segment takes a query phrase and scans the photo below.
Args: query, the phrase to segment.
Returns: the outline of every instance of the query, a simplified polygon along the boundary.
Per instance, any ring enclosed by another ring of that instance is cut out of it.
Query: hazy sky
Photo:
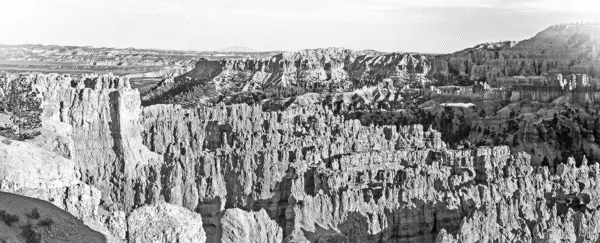
[[[100,47],[128,47],[196,50],[217,50],[232,46],[244,46],[257,50],[293,50],[331,46],[386,51],[407,51],[443,53],[456,51],[483,42],[527,39],[549,26],[558,23],[584,21],[600,21],[600,0],[421,0],[402,1],[386,0],[267,0],[263,1],[201,0],[23,0],[11,1],[3,0],[0,4],[0,44],[37,44],[86,45]]]

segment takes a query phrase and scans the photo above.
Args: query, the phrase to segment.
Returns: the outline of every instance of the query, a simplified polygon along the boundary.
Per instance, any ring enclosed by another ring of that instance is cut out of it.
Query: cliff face
[[[164,200],[161,194],[161,169],[162,157],[148,150],[142,143],[140,120],[141,105],[138,91],[129,88],[129,84],[125,80],[109,75],[94,75],[78,80],[56,75],[38,75],[33,77],[36,89],[40,90],[44,96],[42,117],[43,135],[29,142],[34,144],[7,141],[2,144],[13,145],[2,151],[7,163],[1,167],[3,173],[0,178],[0,184],[3,190],[49,201],[84,221],[89,226],[105,234],[110,242],[124,241],[129,233],[135,234],[139,241],[157,235],[151,228],[133,228],[127,220],[134,221],[138,218],[167,216],[178,217],[190,211],[177,206],[161,207],[146,207],[143,212],[132,209],[145,205],[158,203]],[[193,243],[205,236],[189,234],[189,228],[183,225],[172,225],[172,232],[182,232]],[[202,222],[200,216],[192,214],[192,218],[197,218],[201,228]],[[130,213],[140,212],[130,220]],[[33,159],[23,156],[23,152],[30,154]],[[43,143],[52,140],[51,147]],[[175,236],[167,235],[166,240]],[[41,162],[47,160],[54,163]]]
[[[165,82],[143,96],[144,104],[169,103],[165,100],[174,96],[187,96],[195,86],[210,84],[210,89],[214,89],[216,93],[229,93],[264,90],[270,87],[286,87],[295,86],[311,91],[318,89],[341,88],[346,86],[357,87],[375,84],[385,78],[391,78],[398,82],[407,82],[415,80],[415,75],[425,75],[430,68],[430,64],[425,56],[414,54],[401,54],[397,53],[387,54],[367,54],[339,48],[304,50],[299,52],[279,54],[266,59],[239,59],[216,61],[201,59],[193,70],[177,78],[172,82]],[[190,98],[201,99],[198,95]]]
[[[73,158],[82,175],[82,180],[97,187],[103,191],[103,202],[108,206],[128,211],[135,204],[138,199],[137,205],[153,198],[144,198],[147,191],[155,190],[154,183],[160,183],[153,168],[160,158],[142,146],[139,125],[140,100],[138,91],[130,89],[128,84],[124,80],[110,76],[86,77],[71,87],[68,81],[57,79],[48,81],[45,96],[43,117],[55,120],[72,125],[72,137],[74,144]],[[133,191],[134,187],[145,188],[137,193]]]
[[[432,73],[436,74],[465,75],[472,80],[483,80],[495,85],[502,85],[501,81],[497,83],[499,77],[523,76],[562,73],[584,73],[594,77],[600,76],[600,70],[598,65],[599,55],[597,47],[599,43],[597,37],[600,33],[599,24],[566,24],[552,26],[540,32],[533,37],[515,44],[511,42],[496,44],[481,45],[463,50],[452,54],[439,56],[432,60]]]
[[[173,80],[166,81],[151,91],[144,94],[144,104],[174,103],[192,106],[233,93],[265,91],[274,87],[299,87],[305,91],[344,90],[375,84],[386,78],[390,78],[397,84],[426,82],[425,76],[443,83],[467,85],[473,81],[485,81],[494,86],[512,86],[505,78],[517,76],[538,76],[579,73],[595,77],[600,76],[598,43],[597,36],[600,35],[598,24],[570,24],[552,26],[529,39],[518,43],[514,42],[486,43],[451,54],[431,56],[415,54],[357,52],[339,48],[318,49],[279,54],[267,58],[218,60],[201,59],[191,71]],[[178,97],[175,102],[172,97]]]
[[[264,208],[258,212],[247,212],[240,209],[234,208],[226,210],[221,221],[221,227],[223,230],[221,240],[221,242],[265,242],[263,243],[272,242],[282,242],[283,238],[282,230],[274,221],[270,219]]]
[[[94,230],[103,233],[110,240],[113,234],[108,228],[114,227],[100,223],[111,218],[115,223],[119,218],[114,218],[110,215],[100,212],[101,191],[95,187],[81,181],[81,176],[74,162],[54,152],[46,150],[33,144],[15,141],[0,137],[0,174],[0,191],[11,193],[43,200],[51,203],[55,206],[73,215]]]
[[[202,220],[201,216],[180,207],[163,202],[153,206],[145,206],[134,210],[128,218],[128,236],[129,242],[141,243],[148,242],[177,242],[186,243],[205,242],[206,238],[205,233],[202,227]]]
[[[234,207],[250,210],[262,208],[284,228],[288,239],[305,239],[304,231],[314,231],[315,224],[333,226],[332,231],[336,231],[348,213],[360,208],[370,211],[368,204],[350,203],[351,198],[366,198],[367,192],[359,188],[370,185],[366,174],[383,176],[386,167],[395,165],[395,161],[425,160],[434,156],[432,150],[441,150],[446,147],[440,140],[440,134],[432,131],[424,132],[421,126],[396,128],[392,127],[362,127],[358,121],[345,121],[329,112],[316,109],[265,113],[258,107],[237,105],[232,106],[191,111],[169,106],[155,106],[144,109],[144,120],[149,122],[146,126],[145,143],[153,150],[166,155],[169,168],[164,190],[167,202],[181,205],[200,212],[207,223],[214,222],[215,210]],[[344,173],[347,169],[356,173],[338,174],[339,178],[326,178],[334,173]],[[347,186],[349,178],[360,181],[359,185]],[[388,169],[388,176],[393,178],[401,172]],[[345,201],[351,204],[346,207],[330,203]],[[385,164],[371,169],[369,163]],[[392,193],[397,196],[401,188],[394,188]],[[399,204],[398,199],[392,196],[389,201]],[[330,186],[327,182],[335,180],[340,181]],[[339,194],[342,187],[349,195]],[[315,219],[312,215],[324,215]],[[416,149],[426,149],[423,151],[411,151]],[[417,235],[416,231],[407,236]]]
[[[318,105],[281,111],[263,112],[261,106],[237,105],[184,109],[176,105],[157,105],[141,108],[138,91],[129,89],[126,82],[110,76],[93,76],[77,81],[51,76],[38,78],[37,84],[44,90],[44,118],[70,127],[71,148],[69,154],[25,143],[15,143],[19,146],[35,146],[39,158],[56,158],[53,163],[35,162],[35,168],[47,168],[48,173],[40,174],[11,166],[21,160],[14,155],[26,150],[0,143],[0,152],[8,162],[0,171],[17,172],[0,174],[0,188],[22,194],[33,191],[38,198],[50,201],[61,198],[57,204],[80,218],[91,218],[85,223],[98,225],[115,238],[141,242],[151,239],[202,241],[206,237],[207,242],[236,241],[244,237],[261,242],[299,242],[303,241],[354,242],[405,241],[446,242],[499,241],[503,242],[552,240],[556,237],[594,241],[598,239],[596,225],[599,183],[599,164],[575,166],[574,159],[551,174],[546,167],[532,167],[530,157],[523,153],[511,153],[508,147],[483,147],[459,150],[448,149],[439,132],[420,126],[364,126],[357,120],[348,120]],[[14,176],[31,172],[51,184],[57,181],[57,193],[25,189],[38,187]],[[193,223],[182,223],[181,216]]]
[[[333,242],[366,242],[415,240],[420,241],[434,241],[440,232],[439,240],[465,239],[479,235],[506,242],[521,239],[526,240],[552,238],[557,226],[549,225],[550,216],[560,219],[566,211],[580,212],[581,217],[593,217],[579,210],[587,205],[594,212],[595,201],[585,199],[597,190],[595,186],[574,187],[580,173],[573,165],[563,166],[558,175],[551,175],[546,168],[530,166],[530,157],[524,153],[512,154],[508,147],[482,148],[471,150],[448,150],[436,131],[423,131],[422,126],[394,127],[366,127],[355,121],[347,121],[319,108],[265,113],[255,106],[235,105],[191,111],[172,106],[152,106],[144,109],[145,143],[151,150],[168,155],[170,160],[177,161],[169,172],[165,193],[172,196],[171,203],[181,204],[202,214],[207,227],[217,231],[213,237],[226,234],[224,225],[219,226],[216,219],[221,216],[213,210],[235,207],[250,210],[264,209],[284,230],[285,241],[314,241],[326,239]],[[594,225],[572,226],[561,221],[564,234],[578,234],[567,227],[582,227],[586,230]],[[598,180],[595,173],[583,174],[584,180]],[[505,205],[512,205],[519,210],[505,211]],[[539,208],[526,208],[540,201]],[[490,228],[499,229],[500,233],[491,233]],[[565,203],[570,200],[580,200],[575,204]]]

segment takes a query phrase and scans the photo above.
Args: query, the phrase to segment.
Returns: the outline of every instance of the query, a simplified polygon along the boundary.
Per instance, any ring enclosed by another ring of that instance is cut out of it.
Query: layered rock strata
[[[165,103],[166,98],[179,95],[186,96],[192,87],[203,84],[214,85],[216,91],[222,93],[241,92],[263,90],[270,87],[282,87],[297,86],[309,91],[347,89],[351,87],[360,87],[368,85],[373,85],[386,78],[391,78],[396,82],[404,83],[420,81],[430,68],[430,63],[424,55],[395,53],[389,54],[371,54],[338,48],[330,48],[328,49],[318,49],[279,54],[266,59],[238,59],[217,61],[215,60],[201,59],[191,71],[181,76],[176,78],[174,82],[164,82],[152,91],[144,95],[143,101],[147,104]]]

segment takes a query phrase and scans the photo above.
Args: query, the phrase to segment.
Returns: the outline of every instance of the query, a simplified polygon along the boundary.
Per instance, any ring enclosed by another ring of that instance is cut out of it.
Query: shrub
[[[38,222],[38,225],[41,226],[42,226],[46,227],[51,225],[55,222],[52,219],[48,218],[44,219],[43,219]]]
[[[41,233],[36,231],[34,227],[30,224],[27,225],[22,227],[22,229],[21,236],[26,239],[26,243],[37,243],[41,242]]]
[[[9,84],[9,88],[6,93],[3,103],[5,103],[5,108],[12,112],[12,119],[14,124],[18,127],[16,131],[14,131],[16,139],[20,140],[27,139],[24,137],[32,137],[40,134],[32,133],[24,136],[23,133],[27,131],[34,131],[40,127],[41,127],[41,122],[40,118],[41,112],[41,100],[38,96],[38,92],[32,88],[32,81],[22,74],[16,80],[12,80]]]
[[[40,215],[37,208],[33,208],[31,212],[31,213],[26,214],[27,217],[31,219],[39,219],[40,217]]]
[[[8,226],[12,226],[12,224],[19,221],[19,216],[17,215],[12,215],[8,213],[4,210],[0,210],[0,219],[5,222]]]

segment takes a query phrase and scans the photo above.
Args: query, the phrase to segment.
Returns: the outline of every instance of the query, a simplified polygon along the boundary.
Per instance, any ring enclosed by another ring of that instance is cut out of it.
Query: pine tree
[[[8,108],[8,96],[7,94],[8,90],[6,90],[8,87],[7,83],[4,83],[7,81],[5,80],[0,79],[0,112],[5,112]]]
[[[17,139],[23,139],[37,135],[35,129],[41,127],[41,122],[40,118],[41,112],[41,101],[38,97],[38,91],[33,90],[31,82],[24,76],[20,76],[17,79],[10,82],[10,89],[7,93],[7,104],[8,108],[12,113],[12,120],[16,127],[16,131],[13,131]]]

